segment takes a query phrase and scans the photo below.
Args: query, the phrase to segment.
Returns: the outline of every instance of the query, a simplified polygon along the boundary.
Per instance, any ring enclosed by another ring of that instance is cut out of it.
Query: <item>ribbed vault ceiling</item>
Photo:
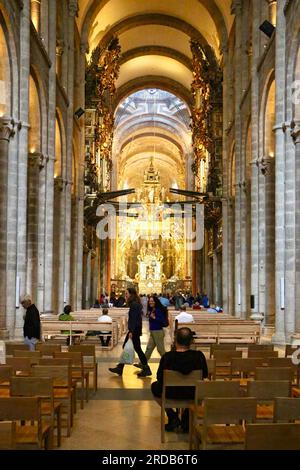
[[[231,0],[79,0],[79,11],[77,21],[82,43],[86,45],[88,58],[94,48],[100,44],[105,44],[115,33],[119,38],[123,56],[120,75],[117,85],[120,90],[126,89],[120,98],[140,88],[138,84],[148,76],[149,87],[152,81],[156,87],[162,81],[162,88],[174,92],[177,88],[182,90],[181,97],[189,93],[192,78],[191,65],[190,38],[198,38],[204,46],[210,45],[218,59],[221,59],[222,49],[226,41],[232,26],[233,18],[230,13]]]
[[[154,155],[155,165],[160,172],[163,183],[167,187],[184,184],[188,156],[191,150],[190,114],[189,107],[191,99],[190,89],[193,78],[191,61],[190,40],[197,39],[201,42],[207,54],[221,61],[223,48],[226,44],[233,21],[230,11],[231,0],[79,0],[79,10],[77,22],[82,44],[86,47],[88,61],[94,48],[99,45],[105,47],[113,35],[118,35],[122,54],[115,98],[116,114],[116,127],[114,137],[114,162],[118,171],[118,185],[129,186],[139,185],[148,166],[150,157]],[[157,90],[151,95],[150,88]]]

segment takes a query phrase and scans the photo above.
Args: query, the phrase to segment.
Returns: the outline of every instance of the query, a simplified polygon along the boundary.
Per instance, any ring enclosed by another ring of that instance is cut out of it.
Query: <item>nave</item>
[[[115,348],[109,351],[101,351],[97,352],[98,368],[98,389],[96,393],[91,393],[89,402],[83,411],[79,410],[71,437],[63,438],[61,450],[133,450],[154,450],[161,449],[172,450],[189,449],[188,434],[182,434],[170,433],[165,444],[160,443],[160,407],[155,403],[150,389],[151,383],[156,380],[156,373],[160,358],[156,348],[149,362],[153,376],[141,379],[136,376],[139,370],[133,366],[126,365],[122,377],[115,376],[108,371],[108,367],[113,367],[117,362],[122,350],[121,341]],[[145,350],[149,335],[147,322],[143,325],[143,335],[141,339],[142,349]],[[168,333],[165,338],[166,350],[169,350],[170,342]]]
[[[166,433],[166,442],[161,444],[160,431],[160,408],[154,401],[151,391],[151,383],[156,380],[156,374],[160,358],[156,348],[149,362],[153,376],[141,379],[136,376],[139,370],[132,366],[126,366],[122,377],[112,375],[107,369],[117,363],[122,350],[122,341],[115,348],[109,351],[98,351],[97,355],[98,367],[98,391],[90,394],[90,400],[84,410],[80,410],[75,420],[75,425],[70,438],[63,438],[61,450],[68,450],[151,450],[189,450],[189,434],[177,433]],[[147,322],[144,322],[141,342],[143,350],[145,350],[149,335]],[[278,352],[278,357],[284,357],[284,346],[279,346],[274,349]],[[166,351],[170,348],[170,337],[168,329],[165,338]],[[262,336],[261,340],[266,344],[270,342],[270,338]],[[205,347],[204,351],[207,358],[209,358],[209,347]]]

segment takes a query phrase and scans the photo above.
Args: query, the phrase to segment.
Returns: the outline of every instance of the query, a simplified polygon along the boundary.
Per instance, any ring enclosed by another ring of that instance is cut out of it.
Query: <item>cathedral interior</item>
[[[300,1],[294,0],[0,0],[0,339],[13,340],[22,337],[23,313],[19,298],[28,293],[42,315],[58,315],[69,304],[75,312],[90,309],[101,296],[120,296],[131,286],[141,294],[207,294],[211,305],[222,307],[224,313],[242,320],[260,321],[262,334],[270,343],[281,347],[300,343]]]

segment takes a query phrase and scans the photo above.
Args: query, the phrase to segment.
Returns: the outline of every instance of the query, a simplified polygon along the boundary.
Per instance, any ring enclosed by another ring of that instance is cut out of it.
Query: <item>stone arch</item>
[[[294,98],[293,102],[294,110],[293,114],[295,122],[296,121],[300,121],[300,38],[299,36],[299,41],[297,54],[295,62],[294,83],[295,81]]]
[[[42,131],[42,123],[41,108],[39,92],[37,83],[34,75],[31,73],[29,80],[29,124],[30,126],[28,134],[28,145],[29,153],[33,154],[37,153],[41,153],[42,143],[42,137],[41,139]]]
[[[191,95],[190,90],[188,90],[182,85],[176,81],[162,76],[154,76],[145,76],[136,78],[122,85],[117,91],[116,96],[114,102],[114,109],[116,109],[121,100],[122,100],[131,94],[137,91],[148,88],[156,88],[164,90],[169,92],[177,96],[184,101],[190,111],[191,109]]]
[[[9,51],[5,31],[2,25],[1,18],[0,14],[0,54],[1,58],[0,65],[0,115],[2,116],[11,114],[11,69],[10,64]]]
[[[251,178],[252,148],[252,126],[251,117],[249,117],[247,124],[245,138],[245,173],[246,181],[247,181],[251,182]]]
[[[75,195],[77,191],[77,164],[76,166],[77,160],[77,154],[75,142],[73,140],[72,151],[72,190],[71,190],[73,195]]]
[[[273,130],[275,125],[276,115],[276,97],[275,76],[273,71],[270,77],[266,90],[263,116],[264,122],[263,149],[264,157],[270,158],[269,157],[273,158],[275,155],[275,134]]]
[[[10,17],[2,5],[0,7],[0,29],[2,37],[3,50],[1,52],[0,70],[5,71],[5,82],[4,87],[7,105],[1,112],[0,108],[0,114],[14,117],[18,117],[19,99],[18,91],[19,87],[18,78],[18,59],[14,34],[13,35],[14,28],[10,20]]]
[[[186,34],[192,38],[199,40],[206,52],[209,59],[214,59],[210,47],[201,33],[191,25],[183,20],[169,15],[152,13],[148,14],[135,15],[124,19],[112,26],[102,38],[99,42],[102,48],[106,46],[114,35],[118,35],[122,33],[138,26],[151,25],[160,25],[172,27]]]
[[[230,154],[231,155],[230,159],[229,178],[229,189],[230,197],[235,198],[236,190],[236,175],[235,177],[236,169],[236,161],[235,146],[235,142],[233,142]]]
[[[55,144],[55,154],[54,177],[64,177],[65,173],[65,164],[66,144],[66,139],[62,116],[60,111],[57,107],[56,112],[56,121]]]
[[[300,99],[300,93],[296,81],[300,81],[300,60],[299,56],[300,44],[300,29],[299,20],[295,14],[295,22],[294,34],[290,46],[287,51],[288,64],[286,74],[286,82],[285,87],[287,91],[287,120],[290,121],[295,120],[295,116],[298,115],[297,120],[300,120],[300,112],[298,113],[299,103],[297,107],[296,98]]]
[[[192,64],[190,58],[178,51],[177,50],[166,47],[156,45],[154,46],[147,46],[139,47],[126,51],[122,56],[120,62],[120,66],[126,62],[134,58],[146,55],[159,55],[172,58],[178,61],[182,64],[186,66],[190,70],[192,70]]]
[[[48,120],[48,105],[46,96],[47,92],[45,88],[45,85],[40,76],[39,72],[35,66],[31,66],[31,77],[35,84],[38,94],[39,101],[40,123],[41,126],[40,137],[41,142],[40,151],[43,155],[47,154],[47,147],[48,143],[47,140],[48,124],[47,126]]]
[[[207,10],[211,16],[216,25],[220,38],[221,47],[225,47],[227,43],[228,35],[227,29],[224,18],[220,9],[214,1],[210,0],[198,0]],[[109,0],[93,0],[84,18],[81,30],[81,39],[82,43],[88,46],[88,38],[90,29],[99,11],[107,4]]]

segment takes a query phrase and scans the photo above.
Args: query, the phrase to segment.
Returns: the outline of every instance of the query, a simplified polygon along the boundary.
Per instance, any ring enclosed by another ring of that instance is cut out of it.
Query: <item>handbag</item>
[[[119,361],[119,363],[124,364],[132,364],[134,363],[134,359],[135,353],[133,343],[131,338],[129,338],[126,343],[125,345]]]

